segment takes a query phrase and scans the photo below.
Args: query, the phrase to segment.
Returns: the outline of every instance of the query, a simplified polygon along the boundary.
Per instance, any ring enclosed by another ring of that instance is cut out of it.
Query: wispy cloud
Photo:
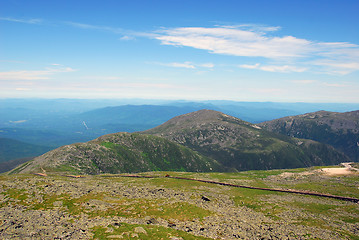
[[[188,61],[184,62],[176,62],[166,63],[152,62],[149,64],[153,64],[170,67],[183,68],[192,69],[205,68],[210,69],[214,67],[215,65],[212,63],[204,63],[198,64]]]
[[[120,40],[124,41],[129,41],[137,39],[133,36],[130,36],[126,35],[120,38]]]
[[[279,26],[271,26],[260,24],[250,24],[250,23],[248,24],[229,25],[216,25],[216,27],[222,27],[235,29],[239,28],[243,30],[262,33],[267,32],[274,32],[279,30],[282,28]]]
[[[6,21],[22,23],[31,24],[39,24],[43,22],[43,20],[41,19],[34,19],[36,18],[28,19],[15,18],[7,17],[0,17],[1,22],[2,21]]]
[[[106,26],[96,25],[88,24],[73,22],[64,22],[64,23],[73,27],[84,29],[97,30],[112,32],[112,33],[119,34],[126,33],[125,29],[112,27]]]
[[[323,83],[324,86],[331,87],[335,87],[335,88],[339,87],[344,88],[342,87],[347,87],[350,85],[338,83]]]
[[[345,75],[355,71],[359,71],[359,55],[357,59],[348,60],[344,59],[332,60],[334,59],[318,60],[313,62],[314,65],[317,65],[323,68],[323,71],[335,74]]]
[[[190,47],[207,51],[214,54],[230,55],[240,57],[259,58],[260,65],[252,65],[244,64],[239,67],[243,68],[273,72],[280,72],[284,73],[310,71],[320,73],[343,75],[352,73],[359,70],[359,45],[346,42],[320,42],[296,37],[291,35],[286,36],[280,35],[281,26],[272,26],[253,24],[225,25],[210,27],[190,27],[162,28],[155,31],[141,32],[115,27],[83,23],[67,21],[68,22],[59,22],[56,24],[65,24],[77,28],[92,30],[109,32],[120,35],[119,40],[126,41],[142,37],[160,40],[160,44],[182,47]],[[38,24],[43,23],[43,19],[27,19],[7,17],[0,17],[0,21],[7,21],[31,24]],[[201,67],[200,65],[196,65],[189,62],[183,63],[172,63],[166,65],[191,69]]]
[[[291,82],[298,84],[312,84],[318,81],[316,80],[292,80]]]
[[[281,27],[254,27],[251,25],[239,25],[235,26],[219,26],[210,28],[198,27],[185,27],[166,29],[162,29],[156,32],[154,38],[161,41],[162,45],[183,46],[206,50],[211,53],[237,56],[242,57],[260,57],[264,59],[280,62],[290,61],[293,65],[283,64],[281,66],[275,65],[262,66],[250,65],[242,65],[243,68],[248,68],[276,72],[300,72],[309,70],[313,70],[313,66],[317,66],[317,71],[321,71],[326,73],[347,74],[359,70],[359,45],[343,42],[317,42],[291,36],[273,36],[272,33],[278,31]],[[306,65],[300,67],[296,66],[297,64]]]
[[[87,80],[91,80],[108,81],[114,81],[121,80],[125,79],[123,77],[115,76],[96,76],[90,75],[92,76],[85,76],[79,77],[82,79]]]
[[[73,72],[77,70],[75,70],[69,67],[63,67],[59,68],[48,68],[44,70],[32,70],[34,71],[28,70],[11,71],[5,72],[0,72],[0,80],[43,80],[50,79],[50,76],[59,73]]]
[[[184,68],[195,69],[196,67],[190,62],[178,63],[174,62],[172,63],[164,64],[164,65],[172,67]]]
[[[240,68],[253,69],[258,69],[263,71],[274,72],[280,72],[284,73],[295,72],[303,72],[307,70],[306,68],[293,66],[287,65],[266,65],[262,66],[261,64],[257,63],[258,64],[250,65],[244,64],[239,66]]]
[[[273,59],[291,57],[302,57],[311,52],[312,45],[310,41],[289,36],[281,37],[272,37],[268,36],[264,33],[245,30],[238,28],[233,28],[227,27],[204,28],[202,27],[187,27],[159,30],[156,39],[160,40],[163,45],[186,46],[210,51],[211,53],[232,55],[236,56],[257,57],[263,57]]]
[[[204,64],[199,64],[198,66],[206,68],[213,68],[216,66],[212,63],[202,63]]]
[[[27,88],[15,88],[16,91],[31,91],[31,89]]]

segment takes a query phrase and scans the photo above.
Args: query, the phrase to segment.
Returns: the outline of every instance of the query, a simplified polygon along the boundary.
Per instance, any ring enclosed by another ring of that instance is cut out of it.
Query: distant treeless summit
[[[359,161],[359,111],[354,111],[341,113],[324,111],[319,111],[295,116],[286,117],[270,121],[264,122],[258,125],[270,131],[294,137],[310,139],[331,145],[338,150],[344,153],[351,158],[352,161]]]

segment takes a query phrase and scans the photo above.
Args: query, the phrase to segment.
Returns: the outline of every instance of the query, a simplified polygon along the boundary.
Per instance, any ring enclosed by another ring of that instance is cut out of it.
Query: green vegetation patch
[[[330,194],[342,196],[354,197],[359,198],[359,191],[358,187],[353,184],[354,185],[345,184],[343,179],[347,178],[345,177],[320,178],[315,179],[317,180],[315,181],[311,181],[309,176],[308,180],[297,183],[294,182],[294,183],[290,185],[290,188],[294,188],[294,189],[311,191]],[[352,180],[353,181],[359,182],[359,175]],[[312,177],[315,178],[315,176]]]
[[[116,149],[114,148],[118,145],[117,144],[110,142],[102,142],[99,144],[109,149]]]
[[[19,204],[24,205],[26,204],[26,201],[28,197],[28,194],[27,194],[25,189],[20,189],[8,188],[2,192],[0,193],[6,196],[10,201],[14,201],[14,200],[18,202]]]
[[[194,236],[185,232],[169,228],[161,227],[163,226],[145,225],[130,224],[124,223],[120,223],[116,226],[110,225],[106,227],[98,226],[91,229],[94,235],[92,239],[98,239],[102,240],[109,239],[141,239],[146,240],[146,239],[150,240],[157,239],[180,239],[180,238],[188,240],[193,240],[197,239],[201,240],[210,239],[198,236]]]
[[[88,214],[93,217],[98,216],[106,217],[109,216],[134,217],[141,217],[150,216],[155,218],[160,217],[168,220],[172,219],[176,219],[182,221],[190,221],[194,219],[203,219],[203,217],[208,216],[212,214],[212,212],[193,205],[185,202],[166,203],[164,200],[127,199],[122,199],[115,202],[106,202],[112,204],[107,209],[103,210],[96,209],[87,211]],[[77,213],[77,211],[73,211],[76,205],[72,205],[67,207],[72,210],[72,213]],[[86,205],[86,202],[83,204]]]
[[[230,192],[233,199],[233,200],[237,206],[245,206],[250,208],[254,210],[260,211],[264,204],[264,202],[260,199],[262,198],[269,194],[278,194],[276,193],[263,190],[252,189],[242,188],[237,188],[235,189],[231,189]]]
[[[52,169],[49,171],[53,172],[51,171],[58,172],[67,172],[71,173],[76,174],[80,173],[80,171],[71,166],[67,164],[63,164],[59,166],[55,169]]]
[[[291,205],[301,208],[311,213],[328,215],[332,214],[331,210],[335,209],[339,206],[328,204],[314,203],[300,202],[299,202],[295,201],[297,202],[292,202]]]
[[[170,178],[152,178],[154,179],[150,179],[150,183],[156,186],[160,185],[161,186],[167,188],[175,189],[180,190],[187,190],[185,191],[191,190],[195,190],[199,187],[202,186],[208,186],[209,183],[205,183],[201,182],[186,180],[182,180]],[[209,185],[213,188],[219,187],[219,185]],[[187,176],[185,177],[191,178],[191,176]]]

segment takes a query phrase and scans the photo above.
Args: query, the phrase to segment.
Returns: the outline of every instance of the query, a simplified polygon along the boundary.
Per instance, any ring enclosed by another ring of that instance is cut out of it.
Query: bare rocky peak
[[[223,121],[223,118],[228,118],[237,119],[233,117],[222,113],[217,111],[204,109],[205,110],[201,110],[182,115],[176,117],[168,121],[169,123],[173,123],[182,124],[185,122],[191,121],[196,122],[210,122]]]
[[[241,125],[249,126],[253,127],[258,128],[258,127],[249,123],[236,118],[217,111],[204,109],[194,112],[178,116],[173,118],[161,125],[149,130],[143,132],[145,133],[152,134],[175,132],[179,130],[188,129],[192,129],[209,128],[215,130],[223,130],[231,125],[235,125],[237,127]]]
[[[359,155],[358,141],[359,137],[359,111],[343,112],[345,113],[322,111],[310,113],[295,116],[287,117],[266,122],[259,125],[270,131],[294,137],[310,139],[333,146],[333,147],[349,156],[354,161],[359,161]]]
[[[320,111],[314,112],[295,116],[291,116],[278,119],[262,123],[258,125],[264,126],[270,130],[274,130],[277,125],[281,123],[285,124],[286,129],[292,128],[295,124],[297,125],[302,122],[306,121],[312,122],[318,125],[325,125],[329,126],[332,130],[336,131],[342,129],[349,130],[353,130],[354,132],[358,132],[359,126],[359,111],[346,112],[344,113],[324,111]]]

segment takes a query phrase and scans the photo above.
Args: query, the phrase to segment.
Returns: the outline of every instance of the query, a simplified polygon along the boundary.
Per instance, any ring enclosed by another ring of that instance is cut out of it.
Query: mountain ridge
[[[359,162],[359,111],[353,111],[341,113],[337,112],[321,111],[309,113],[299,115],[286,117],[258,124],[269,131],[270,131],[294,137],[310,139],[330,145],[349,156],[352,162],[353,161]]]
[[[301,139],[292,138],[264,130],[259,126],[219,112],[211,110],[201,110],[176,117],[159,126],[143,132],[144,133],[163,137],[181,144],[199,152],[220,162],[225,166],[239,170],[302,167],[314,165],[335,164],[348,159],[345,155],[336,151],[331,147],[314,141]]]
[[[196,172],[225,171],[234,171],[307,167],[315,165],[333,165],[348,160],[345,155],[337,151],[333,147],[310,140],[294,138],[264,130],[259,126],[217,111],[205,109],[177,116],[154,128],[143,132],[131,133],[123,132],[105,135],[85,143],[78,143],[64,146],[49,152],[32,160],[15,169],[12,173],[19,173],[40,171],[71,172],[82,174],[120,173],[127,172],[160,171],[192,171]]]
[[[224,171],[225,169],[215,160],[205,157],[190,149],[170,141],[166,139],[154,136],[134,133],[123,133],[118,133],[105,135],[91,141],[84,143],[78,143],[60,147],[34,159],[13,170],[11,173],[23,173],[49,171],[50,172],[71,172],[81,174],[120,173],[127,172],[164,171],[191,171],[195,172],[212,171]]]

